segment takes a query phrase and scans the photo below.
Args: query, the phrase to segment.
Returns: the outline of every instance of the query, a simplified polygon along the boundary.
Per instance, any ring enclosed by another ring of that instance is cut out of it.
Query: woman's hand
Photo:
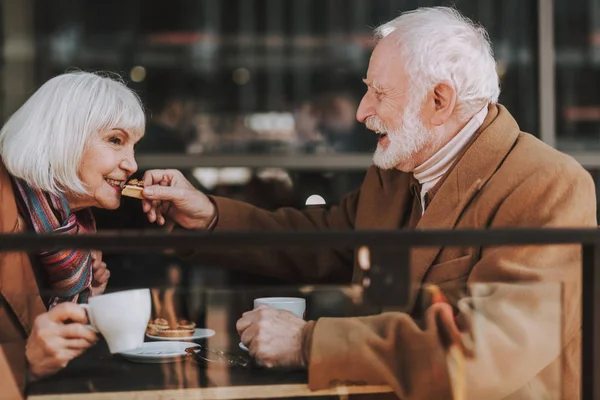
[[[55,373],[67,366],[70,361],[80,355],[87,349],[97,342],[97,335],[83,324],[88,324],[86,312],[83,308],[73,303],[61,303],[49,311],[38,316],[35,320],[31,334],[27,340],[26,349],[26,357],[29,364],[29,372],[32,380],[36,380]]]
[[[204,229],[208,227],[216,212],[215,207],[206,195],[196,189],[183,175],[179,170],[150,170],[144,174],[143,209],[147,215],[150,222],[156,222],[160,225],[164,225],[167,217],[187,229]]]
[[[98,250],[91,250],[91,256],[93,260],[92,270],[93,272],[93,279],[91,287],[91,296],[95,296],[103,294],[106,288],[110,274],[110,270],[107,269],[106,263],[102,261],[102,252]]]

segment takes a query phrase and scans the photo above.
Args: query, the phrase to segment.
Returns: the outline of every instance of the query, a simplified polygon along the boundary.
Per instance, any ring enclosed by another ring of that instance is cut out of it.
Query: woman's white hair
[[[145,128],[145,117],[140,98],[117,77],[102,76],[98,74],[77,71],[66,73],[50,79],[35,92],[9,119],[0,131],[0,156],[9,173],[23,180],[33,187],[54,194],[66,191],[80,195],[88,192],[78,174],[84,151],[92,135],[115,128],[123,128],[135,136],[142,136]]]
[[[489,37],[485,29],[462,15],[455,9],[447,7],[430,7],[407,12],[375,29],[376,38],[381,39],[389,36],[394,39],[400,50],[415,96],[421,101],[434,86],[443,82],[451,84],[455,89],[457,97],[457,112],[473,114],[488,103],[496,104],[500,93],[498,73]]]

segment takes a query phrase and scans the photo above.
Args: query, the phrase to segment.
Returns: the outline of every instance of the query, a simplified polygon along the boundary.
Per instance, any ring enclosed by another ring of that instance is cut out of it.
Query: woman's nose
[[[135,156],[134,156],[133,152],[129,154],[127,154],[127,155],[123,160],[121,164],[121,168],[127,171],[129,175],[130,175],[136,172],[138,168],[138,166],[135,160]]]

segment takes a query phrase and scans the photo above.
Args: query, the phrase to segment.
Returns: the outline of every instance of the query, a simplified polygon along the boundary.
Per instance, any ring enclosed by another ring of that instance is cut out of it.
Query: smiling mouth
[[[377,129],[373,129],[375,128],[371,126],[368,126],[366,127],[377,135],[380,136],[380,140],[381,139],[387,136],[389,134],[385,131],[381,131]]]
[[[379,137],[378,136],[378,141],[382,141],[384,139],[388,136],[388,133],[386,132],[375,131],[375,132]]]
[[[116,188],[123,189],[125,185],[125,180],[117,180],[106,178],[105,177],[105,181],[110,185]]]

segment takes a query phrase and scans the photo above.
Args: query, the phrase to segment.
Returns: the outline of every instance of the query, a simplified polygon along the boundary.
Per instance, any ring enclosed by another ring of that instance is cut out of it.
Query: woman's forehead
[[[144,130],[139,127],[128,127],[120,125],[116,125],[114,126],[108,127],[100,131],[100,133],[110,134],[111,133],[120,132],[126,136],[131,140],[137,141],[141,139],[144,135]]]

